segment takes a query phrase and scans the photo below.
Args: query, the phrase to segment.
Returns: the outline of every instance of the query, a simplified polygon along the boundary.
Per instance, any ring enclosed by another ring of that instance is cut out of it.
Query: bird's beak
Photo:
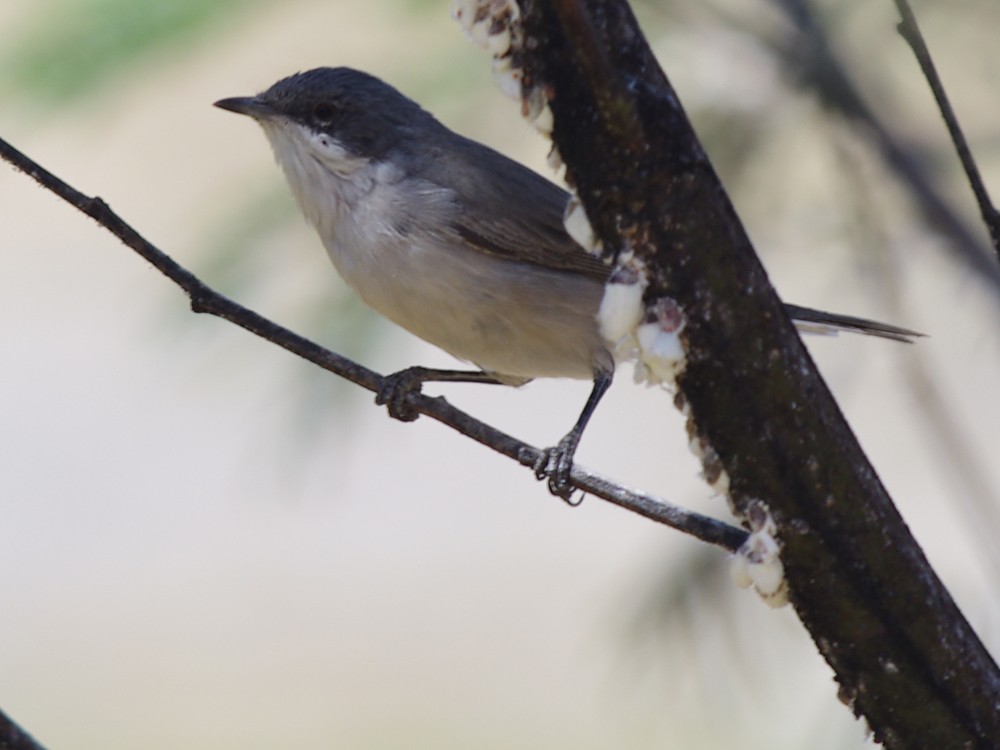
[[[277,113],[273,106],[257,97],[234,97],[220,100],[215,102],[214,106],[233,112],[249,116],[258,119],[264,119],[275,116]]]

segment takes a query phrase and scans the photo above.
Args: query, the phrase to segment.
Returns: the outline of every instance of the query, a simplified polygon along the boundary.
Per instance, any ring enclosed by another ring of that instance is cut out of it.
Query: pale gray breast
[[[516,255],[491,251],[471,241],[466,227],[476,225],[476,217],[468,215],[454,193],[420,180],[378,179],[377,186],[340,219],[325,244],[341,275],[371,307],[421,338],[488,371],[519,378],[564,377],[590,379],[596,370],[610,370],[613,364],[598,331],[595,317],[603,290],[603,281],[590,275],[513,260]]]

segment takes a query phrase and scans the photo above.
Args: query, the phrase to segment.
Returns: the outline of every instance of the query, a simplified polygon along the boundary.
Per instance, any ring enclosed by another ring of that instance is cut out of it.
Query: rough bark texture
[[[554,138],[597,234],[610,250],[632,247],[653,269],[647,300],[668,295],[686,312],[687,367],[678,381],[681,405],[689,411],[691,432],[705,444],[709,472],[722,469],[729,475],[732,503],[743,516],[758,499],[767,505],[777,525],[792,603],[841,685],[840,697],[868,720],[878,739],[890,748],[1000,748],[1000,672],[926,560],[861,449],[785,313],[726,194],[624,0],[521,0],[525,38],[522,59],[528,84],[544,87],[555,117]]]

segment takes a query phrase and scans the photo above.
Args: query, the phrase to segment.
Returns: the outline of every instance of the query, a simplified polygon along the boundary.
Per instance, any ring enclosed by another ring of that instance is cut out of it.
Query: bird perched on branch
[[[406,397],[426,381],[477,382],[519,385],[538,377],[592,379],[594,389],[571,431],[535,465],[538,478],[548,478],[550,490],[568,500],[572,490],[569,479],[573,456],[585,426],[613,378],[615,346],[604,338],[596,318],[611,268],[581,248],[568,234],[563,222],[570,194],[545,178],[485,146],[452,132],[416,103],[373,76],[347,68],[321,68],[287,77],[256,96],[220,99],[218,107],[254,118],[262,126],[301,210],[316,229],[337,271],[370,307],[412,333],[481,369],[468,371],[410,368],[390,376],[378,398],[396,419],[415,419]],[[879,322],[786,305],[788,316],[804,326],[846,330],[908,342],[916,333]]]

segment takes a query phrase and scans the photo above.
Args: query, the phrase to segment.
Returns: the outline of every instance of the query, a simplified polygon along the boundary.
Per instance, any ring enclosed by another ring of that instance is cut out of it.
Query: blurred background
[[[548,495],[527,471],[432,422],[394,423],[363,393],[217,319],[191,315],[182,293],[94,224],[5,166],[0,173],[0,706],[50,748],[660,748],[856,748],[868,745],[865,726],[837,701],[832,677],[790,609],[774,611],[730,583],[725,554],[590,498],[574,510]],[[997,290],[974,267],[986,236],[925,83],[896,28],[889,0],[648,0],[634,5],[780,291],[787,301],[890,321],[930,334],[913,347],[859,337],[811,338],[809,346],[889,490],[954,597],[995,654],[1000,641],[999,475],[992,437],[1000,416]],[[546,173],[546,144],[490,82],[489,61],[449,18],[449,0],[35,0],[0,5],[0,134],[84,192],[101,196],[148,238],[210,284],[265,315],[385,373],[413,364],[453,366],[451,359],[368,313],[343,286],[296,209],[254,123],[210,107],[218,98],[255,93],[286,74],[320,65],[353,65],[389,80],[455,128]],[[586,435],[578,459],[590,469],[722,518],[728,510],[702,483],[679,416],[664,393],[635,386],[625,367]],[[914,4],[988,185],[1000,192],[1000,56],[994,43],[1000,6],[988,0]],[[551,445],[568,429],[588,393],[588,383],[537,382],[518,390],[455,385],[432,389],[474,414],[537,445]],[[856,94],[903,152],[909,175],[887,164]]]

